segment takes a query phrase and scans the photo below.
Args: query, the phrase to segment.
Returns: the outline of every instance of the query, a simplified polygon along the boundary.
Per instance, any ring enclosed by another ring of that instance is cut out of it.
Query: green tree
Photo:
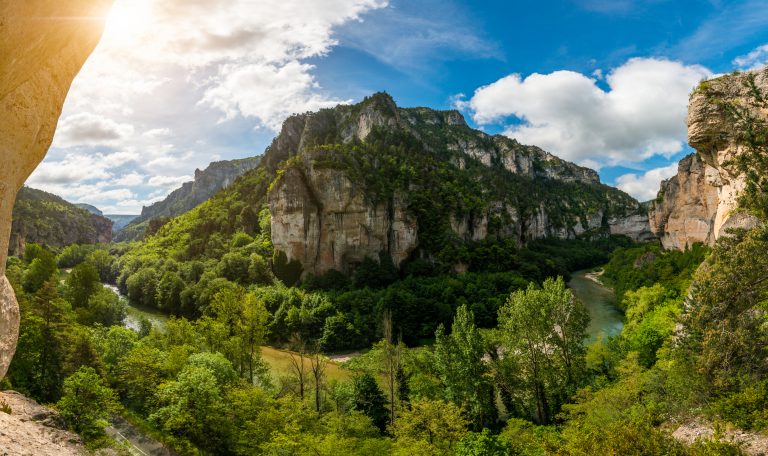
[[[465,411],[469,419],[478,430],[496,420],[495,397],[488,366],[483,360],[487,352],[485,343],[474,322],[474,315],[465,305],[457,309],[450,336],[446,334],[441,324],[435,335],[435,366],[441,381],[445,388],[445,399],[456,404]]]
[[[66,280],[67,292],[67,296],[69,300],[75,308],[87,308],[92,295],[102,288],[98,272],[92,264],[86,262],[78,265],[73,268]]]
[[[79,370],[65,380],[63,388],[64,394],[57,404],[58,409],[70,428],[81,435],[87,440],[101,436],[104,432],[104,427],[108,424],[107,420],[116,403],[114,392],[106,386],[101,378],[93,368],[82,366]]]
[[[386,405],[387,401],[382,391],[373,376],[366,372],[355,379],[354,385],[355,387],[355,409],[363,413],[370,418],[374,425],[382,431],[386,430],[389,414]]]
[[[573,296],[566,287],[563,278],[545,280],[541,289],[532,284],[524,291],[514,291],[499,312],[499,324],[503,345],[509,357],[515,358],[518,368],[514,375],[520,376],[518,380],[529,392],[533,400],[533,411],[539,423],[549,423],[561,404],[575,391],[581,380],[585,362],[583,341],[589,319],[585,309]]]
[[[29,266],[24,275],[23,282],[24,292],[33,293],[40,289],[50,278],[57,275],[58,271],[55,258],[52,253],[36,245],[36,248],[28,247],[28,255],[24,258],[30,258]]]
[[[468,422],[464,417],[460,408],[449,402],[421,399],[413,402],[411,408],[403,411],[391,430],[396,440],[397,454],[407,454],[411,451],[418,450],[420,454],[440,455],[451,454],[458,442],[462,440],[467,432]]]
[[[167,271],[163,275],[157,286],[155,298],[155,301],[159,309],[172,314],[178,314],[181,309],[181,294],[186,285],[177,272]]]

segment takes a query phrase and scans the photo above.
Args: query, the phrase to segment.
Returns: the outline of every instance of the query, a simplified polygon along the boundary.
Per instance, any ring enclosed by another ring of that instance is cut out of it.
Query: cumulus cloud
[[[568,160],[595,165],[606,165],[627,162],[639,162],[655,155],[671,156],[682,150],[686,134],[687,99],[692,88],[702,80],[713,75],[708,69],[698,65],[685,65],[679,62],[653,58],[634,58],[605,75],[606,89],[602,88],[594,77],[571,71],[558,71],[545,75],[536,73],[524,78],[520,75],[513,74],[478,89],[470,100],[459,103],[460,107],[470,110],[475,121],[481,125],[508,121],[511,117],[515,122],[507,122],[505,134],[527,144],[535,144]]]
[[[77,114],[71,115],[63,119],[58,126],[54,140],[54,145],[58,147],[63,147],[85,145],[108,145],[115,144],[133,134],[134,128],[131,124],[119,123],[114,121],[88,112],[83,112]]]
[[[768,44],[765,44],[756,48],[747,54],[735,58],[732,63],[742,70],[746,70],[759,69],[768,64]]]
[[[677,162],[670,165],[650,170],[642,174],[635,174],[631,173],[620,176],[616,179],[616,184],[618,188],[633,196],[640,201],[647,201],[655,198],[660,187],[661,181],[672,177],[677,174],[678,166]]]
[[[116,0],[101,42],[73,83],[61,118],[54,145],[43,165],[30,177],[29,184],[54,192],[73,202],[99,202],[98,207],[126,211],[162,197],[189,178],[191,171],[218,159],[252,156],[261,151],[253,149],[255,140],[267,142],[286,116],[347,101],[327,94],[314,77],[315,67],[305,60],[324,56],[337,44],[336,31],[341,25],[363,20],[365,13],[388,6],[385,0],[149,0]],[[89,192],[103,195],[98,201]]]

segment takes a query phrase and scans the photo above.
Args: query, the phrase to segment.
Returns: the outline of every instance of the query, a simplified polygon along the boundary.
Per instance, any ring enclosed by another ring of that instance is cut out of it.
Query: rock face
[[[26,243],[36,243],[53,248],[58,248],[77,243],[86,244],[109,243],[112,238],[112,222],[107,218],[72,204],[55,195],[39,190],[27,187],[23,187],[18,193],[13,212],[13,219],[9,254],[19,256],[23,255]]]
[[[653,238],[647,218],[636,201],[624,193],[601,184],[595,171],[562,160],[534,146],[525,146],[503,136],[492,136],[470,128],[458,111],[437,111],[426,108],[398,108],[389,95],[378,93],[357,105],[338,107],[290,117],[265,153],[262,164],[278,175],[269,194],[272,240],[276,249],[302,264],[305,272],[320,274],[332,269],[349,273],[366,257],[377,259],[381,253],[388,255],[396,266],[413,257],[429,258],[437,252],[423,248],[424,226],[413,204],[416,194],[425,194],[424,180],[434,180],[430,186],[443,188],[459,184],[450,180],[467,178],[476,185],[479,194],[461,197],[483,199],[480,209],[455,210],[445,214],[431,214],[451,231],[451,237],[465,241],[480,241],[490,238],[511,238],[521,243],[545,237],[571,238],[589,232],[624,234],[639,240]],[[360,158],[354,146],[386,142],[403,136],[407,144],[417,144],[414,154],[428,156],[426,168],[421,168],[424,157],[415,156],[386,171],[397,184],[359,174],[360,159],[378,163],[366,168],[370,174],[384,173],[383,157]],[[394,189],[384,197],[375,193],[381,186]],[[454,177],[433,177],[442,172]],[[431,159],[438,160],[445,169],[433,163]]]
[[[704,82],[690,97],[688,117],[688,142],[698,153],[694,156],[688,156],[680,162],[678,175],[662,183],[659,200],[652,207],[649,215],[654,231],[661,237],[665,247],[682,249],[694,242],[713,243],[730,228],[749,228],[758,223],[754,217],[737,211],[738,197],[745,185],[744,177],[729,164],[743,150],[734,134],[733,121],[729,118],[721,101],[735,102],[746,106],[751,92],[745,83],[750,72],[724,76]],[[750,74],[755,75],[755,84],[763,91],[768,90],[768,67]],[[756,116],[766,118],[768,113],[754,112]]]
[[[713,184],[718,178],[718,170],[704,163],[697,154],[690,154],[680,161],[677,175],[662,182],[658,198],[652,202],[649,212],[651,228],[661,240],[666,249],[684,249],[698,242],[712,244],[716,238],[714,221],[719,205],[718,189]]]
[[[17,191],[44,156],[50,146],[66,95],[73,79],[100,39],[104,23],[103,19],[112,0],[30,0],[26,1],[7,1],[0,3],[0,75],[0,161],[4,165],[0,179],[0,275],[4,275],[11,227],[11,215]],[[19,316],[15,298],[10,287],[0,285],[0,352],[0,379],[4,376],[16,345]]]
[[[79,436],[67,431],[64,421],[57,413],[13,391],[0,392],[0,407],[7,406],[10,410],[10,414],[0,410],[0,454],[7,455],[65,456],[78,456],[88,454]]]
[[[165,217],[174,217],[185,213],[213,196],[216,192],[231,185],[237,177],[258,166],[261,160],[260,156],[236,160],[213,162],[204,170],[195,170],[194,181],[187,182],[170,194],[163,200],[142,209],[142,213],[123,228],[116,236],[116,241],[133,240],[142,236],[147,221],[154,218]]]

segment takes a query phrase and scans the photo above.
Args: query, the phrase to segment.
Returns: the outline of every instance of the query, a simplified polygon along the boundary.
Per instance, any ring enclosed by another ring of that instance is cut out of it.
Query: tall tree
[[[485,342],[474,322],[474,314],[464,305],[457,309],[450,335],[446,335],[444,329],[441,325],[436,332],[435,353],[436,369],[445,388],[446,399],[464,409],[475,428],[479,429],[493,422],[496,417],[493,388],[488,366],[484,359],[487,352]]]
[[[530,283],[527,289],[512,293],[505,304],[499,311],[499,326],[506,355],[514,358],[519,369],[512,375],[519,375],[518,382],[528,389],[534,401],[533,408],[538,421],[542,423],[549,423],[560,406],[577,388],[583,371],[585,350],[583,344],[589,319],[585,309],[566,287],[562,277],[545,280],[541,289]]]

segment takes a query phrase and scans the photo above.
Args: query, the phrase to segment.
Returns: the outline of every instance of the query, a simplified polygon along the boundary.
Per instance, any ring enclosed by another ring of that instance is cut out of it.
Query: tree
[[[499,309],[499,322],[505,353],[517,363],[518,369],[513,375],[519,375],[519,383],[528,390],[534,400],[533,409],[539,423],[549,423],[561,404],[574,392],[579,383],[584,367],[584,349],[583,344],[588,318],[586,311],[566,287],[562,277],[545,280],[541,289],[531,283],[526,290],[513,292],[503,307]]]
[[[510,454],[510,449],[498,437],[494,435],[487,429],[483,429],[481,433],[471,432],[465,435],[463,439],[457,443],[454,453],[455,456],[505,456]]]
[[[241,253],[235,252],[231,252],[224,255],[221,259],[217,267],[217,272],[220,276],[237,283],[246,284],[249,282],[249,273],[250,259]]]
[[[116,403],[114,392],[106,386],[101,378],[92,367],[81,367],[78,371],[66,379],[63,386],[64,394],[57,404],[58,409],[70,428],[81,435],[87,440],[103,435],[103,430],[107,424],[107,419],[114,408]]]
[[[375,426],[379,428],[382,432],[386,429],[389,413],[386,407],[386,398],[376,382],[375,378],[368,373],[364,373],[355,379],[354,385],[355,387],[355,409],[363,413],[369,417]]]
[[[457,309],[450,335],[446,335],[443,326],[439,327],[436,333],[435,352],[435,366],[441,381],[445,387],[445,398],[465,410],[469,419],[478,430],[494,421],[496,417],[493,388],[487,363],[482,360],[487,352],[485,343],[474,322],[474,314],[463,305]]]
[[[169,313],[176,314],[180,313],[181,309],[181,294],[186,285],[177,272],[167,271],[163,275],[157,286],[155,298],[155,301],[159,309]]]
[[[29,267],[24,275],[23,284],[24,291],[33,293],[40,289],[51,277],[57,275],[58,271],[55,258],[51,252],[33,244],[37,248],[29,248],[25,259],[28,258],[30,262]]]
[[[320,353],[319,349],[316,348],[310,356],[310,370],[312,375],[312,379],[314,384],[315,408],[318,413],[320,413],[322,404],[321,402],[325,379],[325,373],[328,362],[326,358]]]
[[[85,262],[74,267],[66,280],[67,292],[68,299],[75,308],[87,308],[91,297],[101,288],[100,279],[98,272],[92,264]]]
[[[411,408],[402,412],[397,422],[393,425],[391,430],[397,442],[396,447],[401,448],[420,448],[429,452],[425,454],[452,454],[454,447],[466,435],[468,423],[459,407],[452,403],[439,400],[434,401],[425,399],[413,401]],[[423,442],[427,444],[426,449],[417,442]],[[404,450],[403,455],[408,453]]]

